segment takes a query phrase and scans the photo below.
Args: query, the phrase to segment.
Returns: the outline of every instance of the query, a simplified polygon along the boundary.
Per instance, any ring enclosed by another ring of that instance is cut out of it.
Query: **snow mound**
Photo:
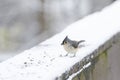
[[[92,52],[96,49],[102,44],[106,41],[108,40],[114,35],[120,31],[120,1],[116,1],[115,3],[110,6],[106,8],[100,12],[95,13],[85,18],[74,23],[69,26],[62,32],[43,42],[39,44],[39,45],[32,48],[23,52],[20,54],[8,60],[1,63],[0,66],[0,80],[53,80],[57,77],[59,76],[67,70],[69,70],[71,66],[72,66],[77,62],[81,60],[86,56]],[[75,40],[85,40],[86,42],[84,43],[85,47],[83,47],[77,52],[76,57],[71,58],[70,56],[64,57],[60,56],[63,55],[67,54],[66,53],[62,46],[60,45],[62,41],[65,37],[67,34],[69,38]]]

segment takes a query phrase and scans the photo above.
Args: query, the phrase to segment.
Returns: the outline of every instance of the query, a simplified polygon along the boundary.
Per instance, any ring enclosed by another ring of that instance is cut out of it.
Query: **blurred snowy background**
[[[87,15],[100,10],[106,6],[112,3],[115,0],[0,0],[0,61],[2,61],[10,57],[15,55],[20,52],[26,49],[28,49],[34,46],[57,33],[61,31],[67,26],[72,23],[82,18]]]

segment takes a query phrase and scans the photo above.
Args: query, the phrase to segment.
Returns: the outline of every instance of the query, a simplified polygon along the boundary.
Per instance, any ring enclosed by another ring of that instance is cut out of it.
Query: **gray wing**
[[[75,48],[77,48],[79,44],[78,42],[74,41],[73,40],[71,45]]]

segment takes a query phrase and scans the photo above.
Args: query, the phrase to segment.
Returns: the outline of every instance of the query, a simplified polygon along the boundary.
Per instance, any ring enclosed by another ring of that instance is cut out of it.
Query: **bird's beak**
[[[61,45],[65,44],[63,43],[62,41]]]

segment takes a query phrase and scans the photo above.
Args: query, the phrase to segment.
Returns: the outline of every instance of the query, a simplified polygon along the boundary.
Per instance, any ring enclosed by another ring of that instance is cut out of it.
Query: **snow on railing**
[[[111,38],[119,32],[120,28],[120,1],[118,1],[116,2],[110,6],[104,9],[100,12],[95,13],[85,18],[74,23],[69,26],[62,32],[45,41],[34,47],[28,50],[26,50],[18,55],[1,63],[0,64],[0,80],[56,80],[65,80],[75,73],[76,73],[83,69],[83,68],[91,65],[90,61],[100,53],[109,47],[111,42],[115,42],[117,40]],[[66,35],[71,39],[76,40],[83,40],[87,41],[83,44],[86,45],[83,47],[77,52],[75,57],[70,57],[70,55],[66,56],[63,56],[67,54],[66,53],[62,46],[60,45]]]

